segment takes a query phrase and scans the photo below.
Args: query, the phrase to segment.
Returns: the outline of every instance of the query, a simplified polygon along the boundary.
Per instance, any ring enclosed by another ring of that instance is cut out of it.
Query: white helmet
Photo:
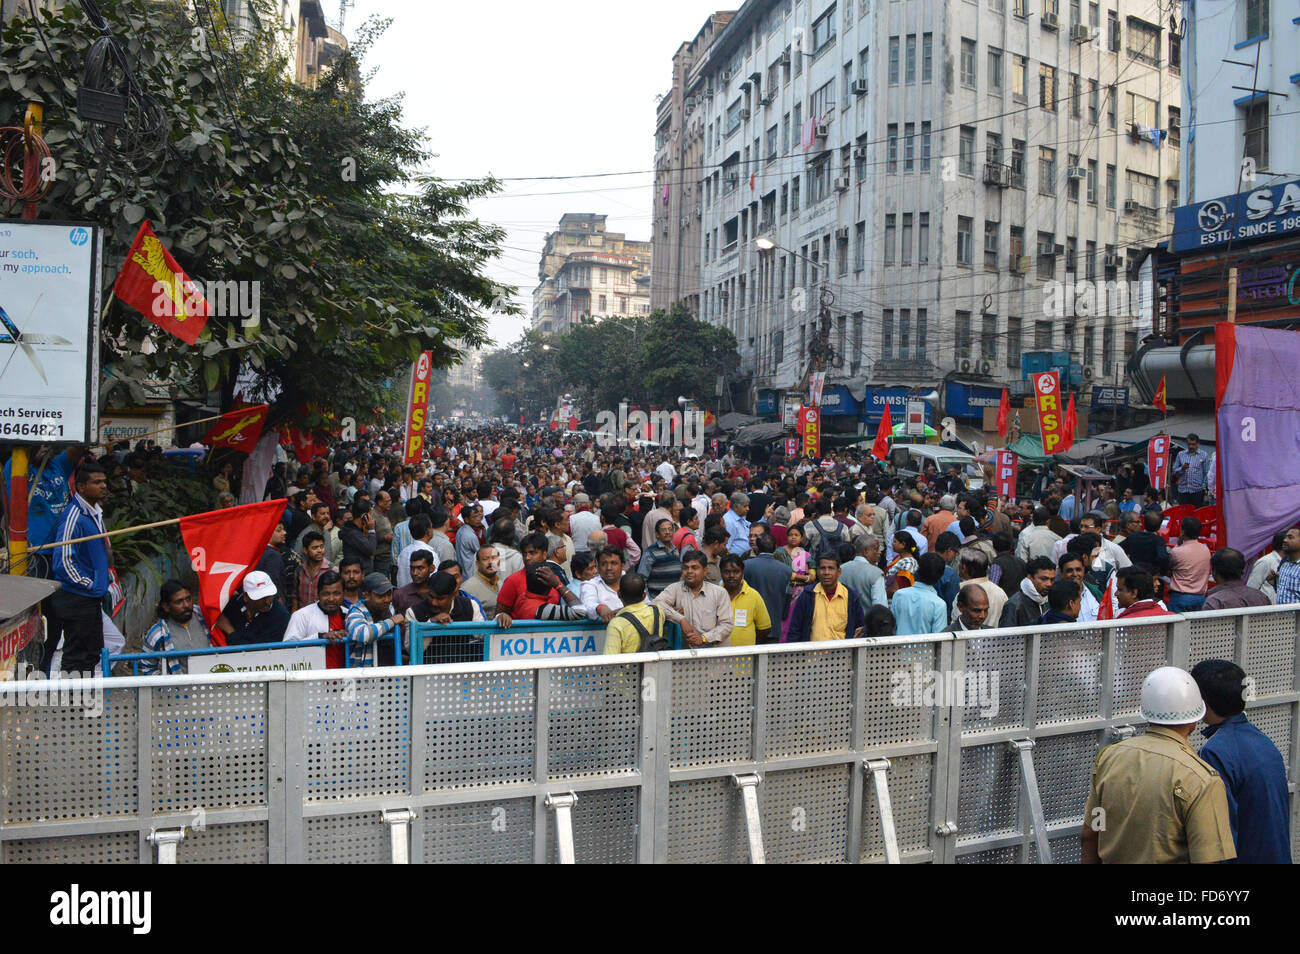
[[[1143,682],[1141,693],[1141,715],[1150,723],[1164,725],[1183,725],[1197,722],[1204,716],[1206,708],[1197,685],[1189,673],[1177,667],[1165,666],[1152,671]]]

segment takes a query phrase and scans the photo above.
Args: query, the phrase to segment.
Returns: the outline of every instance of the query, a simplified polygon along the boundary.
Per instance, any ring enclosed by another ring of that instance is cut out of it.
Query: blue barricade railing
[[[411,664],[434,664],[464,662],[502,661],[580,655],[600,655],[604,650],[606,624],[598,621],[551,622],[517,621],[507,630],[490,621],[482,622],[441,624],[429,623],[413,623],[407,662]],[[681,628],[676,624],[665,620],[665,633],[675,650],[682,648]]]
[[[395,631],[377,641],[373,649],[368,648],[360,662],[354,664],[351,644],[347,641],[337,642],[321,639],[266,643],[155,652],[113,654],[106,648],[101,651],[101,668],[103,676],[111,677],[113,665],[119,662],[131,663],[132,675],[139,675],[139,663],[148,660],[156,660],[160,662],[159,670],[167,670],[166,660],[203,655],[220,655],[244,652],[292,650],[317,646],[324,647],[341,645],[344,650],[345,669],[368,665],[380,666],[380,646],[391,641],[393,648],[392,661],[384,660],[387,665],[403,665],[405,661],[400,641],[400,632]],[[166,676],[166,671],[158,673]]]

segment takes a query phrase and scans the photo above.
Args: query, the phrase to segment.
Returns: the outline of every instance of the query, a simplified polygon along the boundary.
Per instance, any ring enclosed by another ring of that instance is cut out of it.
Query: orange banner
[[[404,447],[404,464],[414,464],[422,460],[427,422],[427,412],[429,397],[429,388],[432,366],[432,351],[422,352],[413,365],[408,400],[408,408],[406,424],[406,437]]]
[[[1065,435],[1064,410],[1061,397],[1059,375],[1055,370],[1031,375],[1033,383],[1036,409],[1038,414],[1044,456],[1051,456],[1066,450]]]
[[[803,427],[803,451],[805,456],[815,458],[820,456],[820,410],[815,407],[805,407],[802,413]]]

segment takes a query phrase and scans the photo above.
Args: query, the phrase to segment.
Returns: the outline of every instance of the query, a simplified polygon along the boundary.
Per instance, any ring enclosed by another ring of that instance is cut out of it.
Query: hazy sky
[[[672,56],[680,43],[692,39],[712,11],[740,6],[703,0],[660,0],[652,4],[615,0],[452,2],[445,0],[359,0],[347,14],[344,32],[349,35],[370,15],[390,17],[393,23],[366,58],[365,66],[378,68],[368,91],[372,98],[404,92],[407,125],[425,128],[437,157],[430,171],[450,179],[492,174],[503,178],[639,171],[639,175],[556,181],[507,181],[501,195],[475,203],[474,214],[508,229],[504,255],[489,272],[496,281],[518,288],[518,302],[530,311],[542,240],[564,212],[605,213],[608,228],[640,240],[650,239],[656,95],[669,91]],[[491,334],[500,345],[516,339],[527,325],[524,317],[491,319]],[[338,16],[338,0],[323,0],[329,18]]]

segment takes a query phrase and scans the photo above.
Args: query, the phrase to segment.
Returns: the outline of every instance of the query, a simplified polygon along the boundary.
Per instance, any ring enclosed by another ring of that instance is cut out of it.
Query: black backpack
[[[662,652],[671,650],[671,643],[664,634],[664,629],[660,609],[656,606],[651,605],[654,631],[653,635],[632,613],[625,611],[620,611],[616,616],[627,620],[639,634],[641,641],[638,652]]]
[[[835,529],[833,534],[825,530],[817,521],[812,522],[819,532],[817,551],[814,555],[814,562],[824,556],[832,556],[838,560],[838,548],[844,541],[843,533],[846,528],[839,521],[835,519]]]

